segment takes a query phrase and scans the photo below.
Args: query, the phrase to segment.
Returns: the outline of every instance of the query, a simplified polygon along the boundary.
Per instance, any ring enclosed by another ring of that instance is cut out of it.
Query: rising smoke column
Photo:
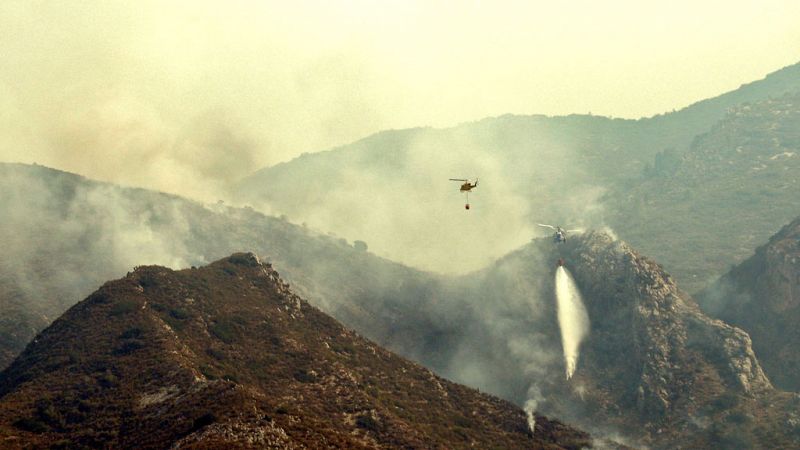
[[[589,319],[578,289],[571,275],[563,266],[559,266],[556,271],[555,278],[557,309],[557,316],[562,338],[562,344],[566,369],[566,378],[570,379],[573,375],[576,368],[579,356],[581,342],[589,332]]]

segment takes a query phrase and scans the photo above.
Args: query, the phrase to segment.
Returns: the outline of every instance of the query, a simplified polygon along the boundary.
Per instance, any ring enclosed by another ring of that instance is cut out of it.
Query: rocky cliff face
[[[426,304],[406,317],[429,317],[424,326],[416,326],[401,313],[393,318],[394,323],[407,323],[404,332],[417,337],[400,343],[387,336],[386,344],[409,354],[447,376],[530,406],[538,411],[576,423],[599,435],[615,436],[634,444],[668,449],[678,446],[697,448],[793,446],[800,443],[800,424],[792,412],[800,400],[773,388],[753,352],[749,335],[740,329],[705,315],[690,296],[680,290],[675,280],[656,263],[605,233],[592,232],[569,237],[567,244],[553,244],[551,240],[539,240],[511,254],[484,271],[445,284]],[[562,259],[581,290],[592,328],[583,344],[575,375],[566,381],[553,293],[553,278],[557,260]]]
[[[800,318],[800,217],[787,225],[770,239],[768,243],[758,248],[753,256],[734,268],[714,285],[700,294],[700,302],[711,314],[746,330],[752,337],[756,353],[770,377],[779,388],[800,392],[800,329],[797,325]]]
[[[754,398],[771,391],[772,387],[757,361],[747,334],[739,329],[705,316],[691,298],[679,290],[674,280],[655,263],[641,256],[626,244],[599,233],[590,233],[580,238],[571,240],[559,250],[582,290],[592,323],[592,335],[585,347],[581,381],[591,386],[589,396],[594,397],[604,415],[620,409],[639,411],[632,417],[652,433],[674,433],[693,429],[691,419],[716,398],[723,395],[734,395]],[[631,418],[621,414],[620,419],[625,422]]]
[[[563,258],[581,289],[592,324],[591,334],[584,345],[581,362],[574,379],[552,388],[570,400],[551,402],[555,409],[542,409],[583,424],[585,420],[612,425],[617,429],[641,430],[640,442],[654,447],[721,448],[788,448],[800,445],[800,422],[796,413],[800,397],[774,389],[761,367],[751,346],[750,337],[743,330],[706,316],[691,297],[680,290],[675,280],[656,263],[641,255],[626,244],[602,233],[591,232],[573,239],[553,250],[551,258]]]
[[[156,266],[140,267],[121,280],[110,282],[51,324],[0,377],[0,442],[3,448],[51,447],[180,448],[577,448],[591,444],[587,435],[537,415],[534,435],[524,412],[509,403],[450,382],[357,336],[295,295],[269,265],[263,264],[252,254],[237,254],[203,268],[176,271]]]

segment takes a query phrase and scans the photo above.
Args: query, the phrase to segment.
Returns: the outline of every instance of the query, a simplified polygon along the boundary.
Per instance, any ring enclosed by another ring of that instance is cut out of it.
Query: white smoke
[[[537,405],[537,401],[533,399],[528,399],[524,405],[524,410],[526,414],[527,418],[527,423],[530,431],[533,435],[535,432],[535,428],[536,420],[534,415]]]
[[[544,399],[542,394],[538,387],[534,384],[528,389],[528,398],[524,404],[523,409],[526,414],[528,427],[531,433],[535,435],[535,427],[536,423],[535,412],[540,401]]]
[[[528,429],[531,430],[531,434],[536,433],[536,417],[534,414],[538,405],[537,401],[533,399],[529,399],[525,402],[525,406],[522,408],[525,410],[525,414],[528,418]]]
[[[564,357],[566,368],[566,378],[570,379],[575,372],[580,352],[580,344],[589,332],[589,319],[579,291],[572,277],[566,268],[558,266],[555,277],[558,322],[561,332]]]

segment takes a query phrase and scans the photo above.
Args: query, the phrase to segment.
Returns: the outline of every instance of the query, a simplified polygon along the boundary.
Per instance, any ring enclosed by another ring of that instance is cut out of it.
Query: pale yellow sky
[[[670,111],[732,89],[800,60],[800,0],[723,1],[683,0],[669,1],[428,1],[121,1],[93,0],[66,2],[6,0],[0,3],[0,160],[42,163],[93,177],[202,197],[210,196],[216,188],[259,167],[290,159],[298,154],[344,144],[383,129],[430,125],[445,126],[507,113],[560,115],[580,112],[634,118]]]

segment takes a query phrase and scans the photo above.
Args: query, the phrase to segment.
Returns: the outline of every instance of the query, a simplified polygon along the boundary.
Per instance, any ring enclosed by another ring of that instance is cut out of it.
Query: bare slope
[[[110,282],[54,322],[0,377],[0,439],[5,447],[59,444],[137,448],[191,447],[196,448],[467,448],[575,448],[589,443],[587,435],[537,416],[535,436],[530,433],[523,411],[503,401],[450,382],[357,336],[292,293],[268,265],[261,264],[253,254],[237,254],[203,268],[174,271],[156,266],[140,267],[121,280]]]

